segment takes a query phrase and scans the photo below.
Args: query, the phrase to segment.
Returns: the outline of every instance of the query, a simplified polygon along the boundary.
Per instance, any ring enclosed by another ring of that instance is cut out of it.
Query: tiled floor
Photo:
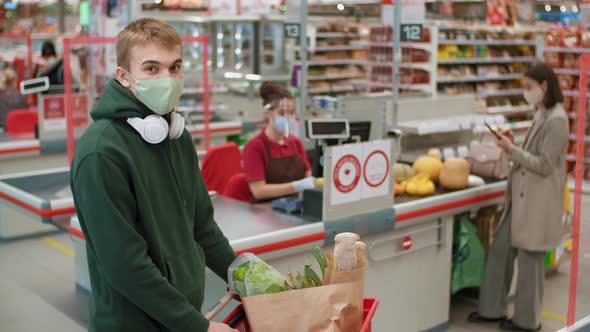
[[[21,332],[44,331],[74,332],[85,331],[88,319],[87,308],[87,295],[75,290],[74,275],[74,261],[67,249],[73,247],[68,234],[58,234],[50,236],[0,243],[0,331],[5,332]],[[543,331],[556,331],[564,326],[567,309],[570,264],[568,259],[561,264],[558,272],[546,278],[543,322]],[[578,296],[578,317],[590,316],[590,249],[590,196],[583,199],[584,210],[581,216],[584,220],[581,237],[581,248]],[[471,296],[453,296],[450,317],[450,331],[455,332],[480,331],[498,331],[497,325],[476,325],[465,322],[465,317],[476,308],[475,301]],[[62,250],[58,249],[61,244]]]

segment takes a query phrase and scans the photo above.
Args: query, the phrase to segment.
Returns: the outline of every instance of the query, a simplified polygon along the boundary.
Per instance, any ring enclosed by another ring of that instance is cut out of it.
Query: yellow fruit
[[[437,182],[443,165],[441,161],[435,158],[426,156],[420,158],[414,163],[413,168],[416,174],[427,173],[429,176],[430,180]]]
[[[436,189],[433,181],[429,179],[429,174],[425,173],[420,173],[414,177],[406,181],[405,180],[405,185],[406,193],[413,195],[417,195],[421,196],[428,195],[434,193]],[[404,182],[401,184],[404,185]]]
[[[318,187],[323,187],[324,185],[324,179],[322,178],[316,178],[315,182],[315,186]]]
[[[440,160],[442,159],[442,155],[440,149],[436,148],[431,148],[427,153],[428,156],[436,159]]]

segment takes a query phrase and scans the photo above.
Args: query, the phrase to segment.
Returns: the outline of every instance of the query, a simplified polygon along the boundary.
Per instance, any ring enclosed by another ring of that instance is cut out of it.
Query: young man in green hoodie
[[[90,302],[90,332],[154,332],[158,331],[193,332],[222,332],[235,331],[226,325],[207,321],[200,311],[204,296],[206,266],[226,281],[228,265],[237,257],[214,220],[213,207],[198,167],[196,151],[182,119],[173,109],[182,93],[183,82],[181,38],[168,23],[153,19],[141,19],[132,23],[117,36],[117,76],[107,84],[91,114],[94,122],[85,132],[78,144],[71,171],[71,183],[76,209],[86,240],[92,294]]]

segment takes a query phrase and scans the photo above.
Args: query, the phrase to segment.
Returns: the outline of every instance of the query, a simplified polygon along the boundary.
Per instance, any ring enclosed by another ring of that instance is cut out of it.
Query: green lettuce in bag
[[[277,293],[288,290],[285,277],[279,272],[253,254],[249,253],[244,253],[239,256],[230,266],[228,270],[228,279],[231,290],[236,294],[243,297],[257,295]]]

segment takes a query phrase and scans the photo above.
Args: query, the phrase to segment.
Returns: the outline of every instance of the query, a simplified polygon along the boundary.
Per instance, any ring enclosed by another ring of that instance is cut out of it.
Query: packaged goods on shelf
[[[546,62],[553,67],[557,75],[559,83],[564,95],[564,100],[563,104],[564,108],[570,115],[570,144],[568,150],[570,154],[568,157],[568,171],[573,172],[575,164],[575,160],[576,142],[581,139],[586,140],[586,137],[582,138],[577,138],[577,109],[579,70],[581,55],[585,53],[590,53],[590,30],[582,27],[570,28],[561,27],[550,30],[545,39],[545,47],[543,56]],[[590,165],[586,161],[584,165],[586,178],[590,180]],[[589,134],[590,127],[587,122],[587,130],[586,134]],[[588,148],[585,152],[589,152]]]

